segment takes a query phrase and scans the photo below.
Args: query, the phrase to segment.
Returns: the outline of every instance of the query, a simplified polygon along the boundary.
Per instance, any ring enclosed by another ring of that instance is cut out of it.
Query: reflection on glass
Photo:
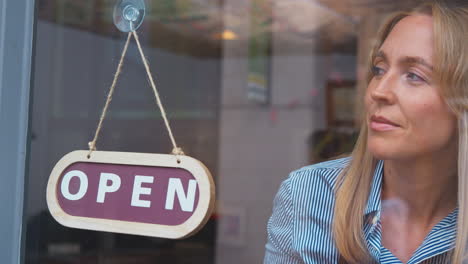
[[[34,92],[32,127],[33,132],[26,217],[26,245],[25,259],[27,263],[210,263],[214,262],[215,220],[211,219],[198,234],[188,239],[178,241],[172,240],[74,229],[61,226],[48,214],[45,201],[45,189],[50,171],[57,160],[66,153],[78,149],[86,149],[95,129],[127,34],[118,31],[113,23],[112,16],[115,1],[98,1],[40,0],[38,4],[39,17],[37,23]],[[183,20],[189,6],[172,5],[172,1],[146,2],[151,11],[139,31],[139,35],[150,63],[176,138],[186,153],[200,159],[213,171],[217,170],[218,104],[220,77],[220,39],[198,38],[195,34],[171,29],[175,22],[165,21],[166,17],[158,17],[153,10],[170,9],[173,13],[169,18]],[[97,147],[102,150],[159,153],[170,153],[171,145],[136,46],[131,43]],[[199,44],[197,48],[190,47],[187,43]]]
[[[73,229],[61,226],[52,219],[46,208],[45,193],[48,176],[55,162],[66,153],[76,149],[86,149],[96,127],[126,36],[113,25],[114,0],[37,0],[38,14],[35,49],[31,154],[28,177],[29,185],[26,201],[26,242],[25,261],[30,263],[260,263],[263,259],[267,219],[271,215],[272,201],[280,183],[291,169],[349,152],[352,148],[357,134],[355,115],[361,104],[353,100],[360,95],[365,73],[364,63],[379,23],[388,12],[416,5],[418,1],[369,1],[353,0],[282,1],[260,0],[146,0],[146,17],[138,31],[177,140],[187,154],[197,157],[211,169],[217,185],[217,209],[205,228],[192,238],[180,241]],[[135,44],[131,44],[97,146],[98,150],[169,153],[171,146]]]

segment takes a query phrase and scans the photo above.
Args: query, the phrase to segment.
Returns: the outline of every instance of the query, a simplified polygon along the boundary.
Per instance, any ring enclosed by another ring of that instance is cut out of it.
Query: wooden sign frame
[[[200,161],[185,155],[176,156],[171,154],[154,154],[144,153],[120,152],[94,151],[89,159],[87,150],[77,150],[67,154],[56,164],[51,173],[47,187],[47,203],[52,216],[61,224],[68,227],[101,231],[150,236],[175,239],[185,238],[195,233],[202,228],[209,218],[214,208],[215,196],[215,189],[213,180],[209,171]],[[96,218],[73,216],[66,213],[60,206],[57,197],[57,187],[61,175],[64,170],[71,165],[78,162],[83,162],[107,164],[133,165],[142,166],[163,167],[185,169],[191,173],[197,182],[199,190],[199,200],[195,210],[188,220],[179,225],[171,226]]]

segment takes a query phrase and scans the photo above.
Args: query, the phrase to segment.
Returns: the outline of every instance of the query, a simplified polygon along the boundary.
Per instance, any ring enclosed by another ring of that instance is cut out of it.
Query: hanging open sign
[[[163,154],[94,151],[88,160],[88,151],[81,150],[72,152],[64,156],[55,166],[50,176],[47,188],[47,201],[50,212],[57,221],[63,225],[70,227],[111,232],[168,238],[183,238],[193,234],[205,224],[212,212],[214,203],[214,185],[210,172],[200,161],[187,156],[179,156]]]

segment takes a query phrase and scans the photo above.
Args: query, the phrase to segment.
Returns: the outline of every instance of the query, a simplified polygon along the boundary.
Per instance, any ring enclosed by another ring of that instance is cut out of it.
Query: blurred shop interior
[[[187,154],[204,162],[213,174],[217,189],[216,210],[205,227],[197,234],[185,240],[172,240],[74,229],[61,226],[48,214],[45,191],[52,166],[65,154],[76,149],[87,149],[87,142],[92,139],[126,38],[113,24],[112,17],[115,0],[36,0],[37,10],[34,56],[30,157],[25,200],[25,262],[58,264],[85,263],[178,263],[262,263],[266,236],[266,224],[271,213],[272,202],[280,184],[292,170],[349,152],[353,146],[359,123],[359,95],[365,85],[366,63],[377,27],[388,14],[394,11],[413,7],[422,1],[386,0],[146,0],[147,16],[138,31],[178,143]],[[157,153],[170,153],[172,147],[134,42],[132,41],[97,146],[99,150]]]

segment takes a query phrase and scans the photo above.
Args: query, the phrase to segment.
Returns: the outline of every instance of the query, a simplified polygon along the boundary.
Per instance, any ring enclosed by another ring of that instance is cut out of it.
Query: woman
[[[468,61],[468,7],[466,1],[438,1],[420,7],[409,13],[397,13],[380,30],[379,40],[371,54],[368,83],[364,98],[365,112],[359,137],[351,157],[322,163],[303,168],[291,173],[288,179],[283,182],[275,199],[273,213],[268,224],[268,240],[264,263],[462,263],[467,252],[468,222]]]

